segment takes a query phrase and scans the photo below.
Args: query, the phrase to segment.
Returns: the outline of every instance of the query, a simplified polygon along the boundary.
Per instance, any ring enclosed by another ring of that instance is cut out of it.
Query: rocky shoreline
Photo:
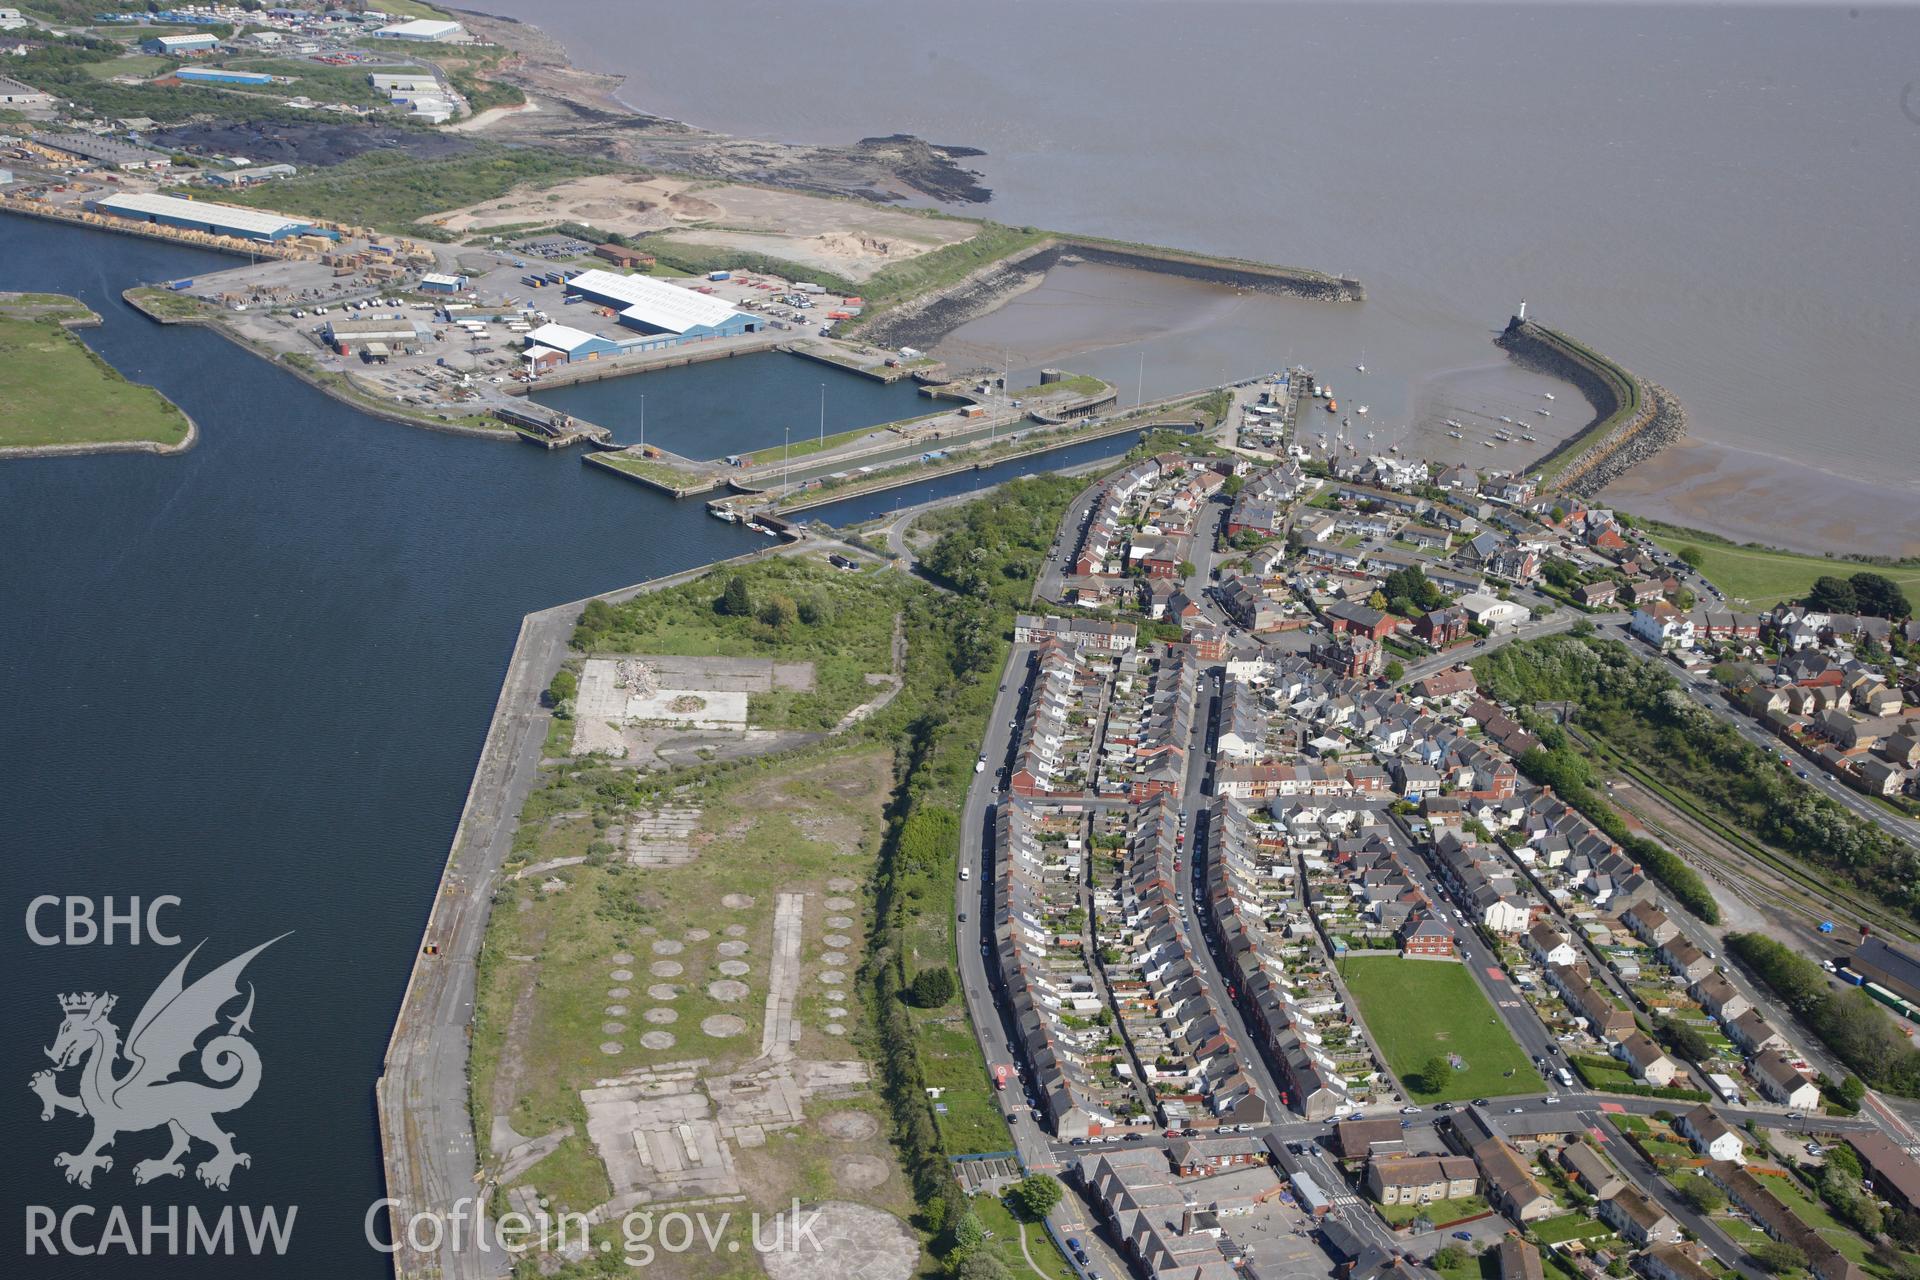
[[[616,97],[624,77],[584,72],[572,65],[563,47],[539,28],[513,19],[454,9],[475,37],[504,46],[510,54],[490,76],[538,100],[541,109],[501,116],[469,136],[523,144],[714,179],[760,184],[816,194],[855,197],[883,203],[903,200],[910,192],[952,204],[985,203],[993,194],[960,161],[983,153],[971,147],[936,145],[908,135],[873,136],[845,146],[817,146],[737,138],[630,109]]]
[[[1686,414],[1679,400],[1658,384],[1644,383],[1653,403],[1653,412],[1647,424],[1617,445],[1614,449],[1583,472],[1565,491],[1586,498],[1596,497],[1602,490],[1633,468],[1679,440],[1686,432]]]
[[[1564,335],[1515,317],[1495,341],[1520,365],[1563,379],[1577,386],[1598,414],[1595,423],[1546,453],[1534,465],[1540,467],[1571,454],[1571,461],[1546,487],[1589,499],[1635,466],[1681,438],[1687,425],[1683,406],[1670,392],[1591,352]],[[1617,423],[1595,439],[1590,433],[1637,401],[1638,408],[1631,418]]]

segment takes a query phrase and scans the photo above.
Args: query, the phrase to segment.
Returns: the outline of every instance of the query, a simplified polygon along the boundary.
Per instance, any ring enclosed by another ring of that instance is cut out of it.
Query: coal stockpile
[[[421,160],[439,160],[473,151],[472,141],[426,130],[377,125],[331,124],[284,125],[265,122],[213,122],[162,129],[151,134],[153,142],[171,149],[212,156],[244,156],[255,164],[286,163],[310,167],[329,167],[373,150],[395,150]]]

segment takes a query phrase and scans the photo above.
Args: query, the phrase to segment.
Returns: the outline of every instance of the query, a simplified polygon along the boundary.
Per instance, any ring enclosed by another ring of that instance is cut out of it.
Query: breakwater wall
[[[1566,335],[1515,316],[1495,341],[1518,363],[1573,383],[1594,406],[1598,416],[1588,427],[1549,451],[1536,465],[1544,477],[1543,490],[1589,497],[1632,467],[1679,438],[1685,431],[1685,413],[1675,397]]]
[[[953,286],[888,309],[848,335],[880,347],[930,347],[958,326],[993,310],[1040,283],[1055,265],[1076,261],[1169,275],[1230,287],[1331,302],[1363,301],[1365,288],[1356,280],[1308,270],[1082,237],[1057,235],[970,273]]]

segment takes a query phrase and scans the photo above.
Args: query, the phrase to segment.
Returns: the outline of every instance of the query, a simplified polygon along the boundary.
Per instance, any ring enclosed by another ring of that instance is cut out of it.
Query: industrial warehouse
[[[722,299],[648,277],[625,275],[591,268],[567,279],[566,288],[587,300],[617,310],[621,323],[649,334],[668,336],[682,340],[753,333],[758,329],[760,321]]]
[[[338,240],[338,234],[318,228],[311,222],[275,213],[157,194],[120,194],[89,202],[87,208],[100,213],[164,226],[242,239],[275,242],[301,235],[319,235]]]

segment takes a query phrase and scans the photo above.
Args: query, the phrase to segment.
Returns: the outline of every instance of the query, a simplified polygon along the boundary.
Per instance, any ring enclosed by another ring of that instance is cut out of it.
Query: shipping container
[[[731,272],[726,270],[716,270],[708,273],[706,278],[710,281],[718,282],[731,280]]]

